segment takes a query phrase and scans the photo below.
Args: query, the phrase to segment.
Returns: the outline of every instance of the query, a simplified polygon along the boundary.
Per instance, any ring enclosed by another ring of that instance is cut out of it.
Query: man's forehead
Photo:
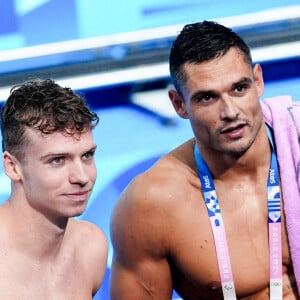
[[[70,145],[79,144],[83,139],[87,145],[94,143],[91,129],[82,131],[72,131],[68,132],[64,131],[57,131],[50,133],[44,133],[36,129],[28,128],[25,132],[25,137],[27,141],[27,145],[43,147],[44,145],[48,147],[55,148],[55,147],[60,148],[67,147],[65,146]]]

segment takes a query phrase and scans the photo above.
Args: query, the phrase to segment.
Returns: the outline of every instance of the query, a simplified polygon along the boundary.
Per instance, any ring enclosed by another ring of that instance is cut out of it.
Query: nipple
[[[223,295],[222,290],[222,286],[220,282],[214,281],[210,283],[209,283],[207,287],[208,287],[208,291],[209,291],[213,298],[213,300],[215,296],[216,297],[220,296],[221,297]]]

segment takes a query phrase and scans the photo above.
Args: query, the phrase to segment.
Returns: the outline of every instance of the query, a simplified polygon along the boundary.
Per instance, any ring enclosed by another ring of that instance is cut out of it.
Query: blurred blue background
[[[14,0],[12,1],[1,1],[0,19],[0,46],[1,50],[61,41],[100,36],[151,28],[197,21],[203,19],[219,18],[256,12],[268,9],[300,4],[298,0],[290,0],[283,2],[279,0],[267,1],[245,1],[231,0],[230,5],[221,0],[178,0],[174,1],[168,0],[138,0],[124,1],[112,0],[108,1],[98,0]]]
[[[232,27],[242,35],[252,49],[254,61],[260,62],[263,68],[266,84],[264,97],[270,97],[282,94],[291,94],[296,100],[300,99],[300,10],[299,1],[261,1],[183,0],[172,1],[160,0],[103,1],[95,0],[15,0],[1,2],[0,20],[0,105],[4,103],[12,86],[30,78],[52,78],[62,85],[68,86],[84,94],[90,105],[100,115],[100,122],[94,133],[98,149],[95,157],[98,170],[98,178],[87,209],[82,218],[91,221],[103,229],[109,241],[109,255],[106,278],[101,289],[94,299],[109,299],[108,286],[112,249],[109,237],[109,222],[111,214],[121,192],[135,175],[142,172],[150,166],[161,156],[192,136],[188,121],[181,119],[175,115],[167,99],[167,90],[170,85],[167,61],[171,43],[183,24],[206,19],[213,19]],[[9,197],[10,184],[0,165],[0,204]],[[174,299],[178,297],[174,292]]]

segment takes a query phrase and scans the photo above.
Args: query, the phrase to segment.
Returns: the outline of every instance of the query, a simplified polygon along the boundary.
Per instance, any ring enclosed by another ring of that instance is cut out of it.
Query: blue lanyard
[[[234,283],[225,231],[221,210],[217,196],[212,176],[206,162],[204,161],[196,144],[195,143],[194,153],[198,174],[200,180],[204,198],[213,232],[221,280],[224,299],[233,300],[237,299],[236,296]],[[281,237],[281,211],[280,190],[279,171],[271,132],[268,126],[266,127],[272,148],[270,167],[267,185],[268,201],[269,244],[270,262],[270,300],[276,300],[282,299],[282,260]]]

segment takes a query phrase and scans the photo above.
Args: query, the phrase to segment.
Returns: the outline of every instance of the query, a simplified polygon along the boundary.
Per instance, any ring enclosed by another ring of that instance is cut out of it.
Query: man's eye
[[[94,156],[94,151],[90,151],[90,152],[85,153],[83,156],[84,159],[92,159]]]
[[[200,95],[195,98],[197,102],[207,102],[211,100],[212,100],[213,97],[212,96],[207,94],[208,95]]]
[[[199,96],[199,101],[202,102],[211,102],[216,99],[216,96],[209,94],[205,94],[207,95],[204,95],[200,97]]]
[[[63,157],[56,157],[52,159],[51,162],[53,164],[59,164],[63,163],[64,159]]]
[[[235,87],[235,90],[238,92],[243,92],[246,88],[246,86],[244,85],[239,85]]]
[[[206,95],[202,97],[202,101],[208,101],[212,99],[211,95]]]

